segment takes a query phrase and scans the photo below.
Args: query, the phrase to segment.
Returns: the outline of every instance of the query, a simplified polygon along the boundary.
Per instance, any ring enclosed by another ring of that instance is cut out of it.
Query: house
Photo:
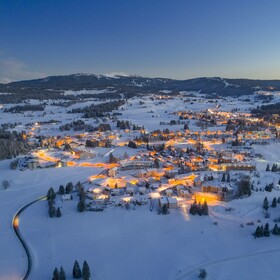
[[[146,187],[139,187],[138,191],[139,189],[139,194],[142,195],[146,194]]]
[[[231,185],[231,184],[218,181],[207,181],[206,183],[205,181],[201,187],[201,188],[203,192],[207,192],[214,193],[218,194],[219,199],[225,201],[229,201],[233,199],[233,189]]]
[[[170,209],[174,209],[178,207],[178,203],[176,198],[172,197],[163,197],[159,199],[159,204],[161,208],[165,205],[168,205],[166,206]]]
[[[192,196],[192,195],[189,189],[181,188],[180,188],[178,192],[180,197],[187,198],[191,198]]]
[[[159,205],[161,208],[165,205],[169,206],[168,205],[168,201],[167,197],[161,197],[159,200]]]
[[[111,195],[114,196],[120,196],[122,193],[123,192],[122,189],[118,188],[113,189],[109,190],[111,191]]]
[[[111,168],[113,169],[109,169],[108,174],[108,176],[113,177],[115,177],[117,174],[117,168]]]
[[[126,189],[125,193],[131,195],[133,195],[135,191],[135,188],[132,186],[128,186]]]
[[[168,198],[168,208],[170,209],[174,209],[178,207],[178,203],[176,198],[172,197],[168,197],[167,200]]]
[[[39,163],[38,159],[34,158],[30,159],[29,159],[27,163],[27,167],[30,169],[34,169],[39,167]]]
[[[174,194],[173,193],[172,189],[166,189],[165,192],[166,196],[170,197]]]
[[[68,201],[72,200],[72,196],[69,194],[64,194],[64,196],[63,194],[61,198],[62,200],[63,201]]]
[[[65,160],[61,160],[57,162],[56,165],[57,169],[58,168],[67,166],[67,162]]]

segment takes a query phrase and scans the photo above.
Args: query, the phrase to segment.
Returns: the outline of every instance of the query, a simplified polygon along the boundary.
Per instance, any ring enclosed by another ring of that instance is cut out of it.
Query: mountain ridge
[[[236,79],[216,77],[203,77],[181,80],[166,78],[162,78],[158,77],[154,78],[131,75],[116,73],[111,74],[99,75],[87,73],[74,73],[76,74],[48,76],[44,78],[11,82],[7,84],[0,84],[0,92],[7,92],[16,93],[25,90],[52,90],[61,91],[68,90],[99,89],[114,88],[120,92],[124,91],[137,92],[158,92],[164,90],[168,90],[173,93],[181,91],[198,91],[207,94],[214,94],[223,96],[232,95],[238,95],[251,94],[258,90],[271,91],[280,91],[280,80],[241,79]]]

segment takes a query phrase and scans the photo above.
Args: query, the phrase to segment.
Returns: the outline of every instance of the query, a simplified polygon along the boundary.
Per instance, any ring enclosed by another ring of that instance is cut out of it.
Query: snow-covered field
[[[49,187],[57,188],[60,184],[64,184],[71,181],[75,182],[79,181],[84,181],[90,176],[98,173],[101,169],[77,167],[71,168],[41,169],[22,171],[14,171],[9,168],[9,160],[0,161],[0,181],[2,182],[4,179],[9,181],[11,186],[6,191],[1,188],[0,193],[0,265],[1,269],[0,278],[2,280],[10,279],[15,280],[22,278],[27,268],[27,261],[25,253],[19,241],[13,232],[12,223],[12,218],[19,208],[28,203],[45,194]],[[31,227],[38,227],[35,224]],[[32,278],[35,279],[42,279],[40,278]]]
[[[70,279],[75,258],[81,263],[85,260],[89,263],[92,273],[92,279],[101,280],[119,279],[124,280],[147,280],[164,279],[169,280],[198,279],[198,270],[202,268],[207,270],[208,279],[216,280],[279,279],[280,236],[254,239],[252,235],[257,226],[269,222],[271,229],[274,225],[273,219],[280,217],[280,205],[271,211],[271,219],[265,219],[262,207],[263,200],[266,195],[271,203],[272,198],[280,196],[280,192],[274,190],[270,193],[261,191],[253,193],[251,197],[232,201],[218,206],[210,206],[210,217],[189,216],[188,209],[170,210],[170,215],[158,215],[156,211],[151,212],[148,206],[137,206],[135,210],[127,210],[120,208],[109,208],[102,212],[90,212],[78,213],[76,209],[76,201],[58,202],[57,206],[61,206],[62,218],[49,218],[45,201],[36,202],[22,214],[19,222],[21,233],[30,247],[33,260],[33,269],[30,276],[31,280],[51,279],[54,268],[62,265]],[[57,190],[60,184],[64,185],[69,182],[85,181],[91,176],[99,173],[102,168],[84,167],[50,168],[21,171],[9,169],[10,160],[0,161],[0,182],[7,179],[11,186],[6,190],[0,190],[0,280],[15,280],[22,279],[27,267],[27,260],[24,250],[15,235],[11,224],[13,216],[19,208],[46,193],[49,188],[53,187]],[[148,131],[159,129],[181,130],[183,125],[159,125],[160,121],[166,123],[179,118],[172,113],[179,110],[189,110],[196,112],[221,106],[221,110],[228,111],[238,107],[243,113],[262,103],[253,103],[253,97],[249,96],[250,102],[241,102],[231,98],[220,100],[216,103],[196,101],[187,97],[176,97],[170,100],[153,100],[149,97],[136,97],[131,99],[118,111],[123,114],[118,117],[144,127]],[[81,114],[66,114],[71,109],[90,105],[93,101],[85,101],[66,108],[50,105],[46,105],[46,115],[41,112],[28,112],[24,114],[11,114],[0,111],[0,124],[13,121],[23,123],[15,128],[19,131],[23,130],[26,123],[54,120],[58,120],[62,123],[43,125],[33,132],[38,135],[55,135],[75,134],[73,131],[60,133],[59,125],[81,118]],[[261,184],[255,186],[264,188],[266,183],[279,181],[279,173],[264,172],[267,164],[279,163],[279,142],[264,146],[254,145],[255,153],[263,155],[264,159],[256,158],[257,168],[260,173],[260,179],[254,178],[255,184],[259,180]],[[115,147],[114,154],[121,157],[126,151],[130,157],[136,151],[126,147]],[[134,136],[133,132],[126,134],[122,131],[123,137],[118,141],[127,141]],[[189,120],[190,130],[199,130],[194,120]],[[104,148],[94,148],[101,157],[108,151]],[[92,118],[85,123],[95,125]],[[112,129],[116,129],[116,122],[111,122]],[[78,94],[70,91],[64,94]],[[97,90],[88,93],[102,93]],[[94,100],[95,105],[101,103]],[[246,225],[252,221],[254,225]],[[9,108],[14,105],[4,105]],[[234,210],[226,211],[230,207]],[[225,129],[217,127],[212,129]],[[279,100],[278,94],[275,98]]]
[[[197,279],[197,273],[200,268],[206,269],[210,279],[220,280],[229,279],[277,279],[280,272],[278,261],[280,253],[279,237],[264,238],[255,240],[251,235],[258,223],[257,218],[262,212],[262,204],[264,193],[256,193],[250,198],[231,202],[226,206],[235,208],[230,214],[226,212],[224,207],[213,208],[209,217],[187,216],[181,209],[171,210],[170,216],[159,215],[155,212],[150,212],[148,207],[139,207],[135,210],[115,209],[109,209],[103,212],[93,212],[77,213],[74,202],[65,202],[58,204],[62,208],[63,217],[50,219],[47,214],[46,201],[42,201],[29,208],[22,216],[21,228],[24,235],[28,237],[35,261],[35,266],[31,279],[50,279],[54,267],[62,265],[70,278],[75,258],[80,261],[87,260],[92,270],[93,278],[98,280],[121,279],[127,280],[134,279]],[[255,226],[245,224],[254,220]],[[269,197],[279,194],[271,193]],[[239,225],[244,223],[244,229]],[[266,222],[264,218],[261,223]]]

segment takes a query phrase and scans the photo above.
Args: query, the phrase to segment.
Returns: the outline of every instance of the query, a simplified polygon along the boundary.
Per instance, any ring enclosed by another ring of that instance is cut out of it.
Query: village
[[[91,167],[100,169],[99,174],[91,176],[84,183],[84,187],[87,194],[87,209],[93,211],[114,206],[124,206],[129,209],[131,205],[149,205],[150,210],[156,209],[160,211],[166,206],[170,209],[182,208],[188,209],[193,201],[201,203],[205,201],[210,205],[217,205],[221,202],[227,202],[248,194],[240,190],[240,183],[246,176],[250,178],[250,188],[254,189],[254,177],[257,178],[256,159],[263,156],[255,153],[254,145],[263,146],[278,142],[278,122],[265,121],[250,114],[233,110],[226,112],[220,110],[220,105],[215,107],[196,111],[170,111],[168,114],[172,119],[166,128],[147,131],[144,126],[137,126],[126,120],[119,120],[114,113],[102,120],[97,131],[61,136],[44,137],[40,139],[40,147],[35,150],[28,156],[21,158],[17,166],[20,170],[44,168]],[[37,141],[34,132],[36,133],[36,123],[26,135],[31,141]],[[171,102],[174,98],[170,96],[162,97],[158,96],[150,99]],[[196,130],[189,128],[190,122],[195,123]],[[272,182],[277,190],[279,182]],[[61,199],[68,200],[70,196],[66,195]],[[141,109],[145,102],[139,102]],[[179,125],[184,128],[174,130]],[[41,125],[38,133],[43,129]],[[264,189],[265,185],[259,188]],[[110,128],[116,126],[114,130]]]

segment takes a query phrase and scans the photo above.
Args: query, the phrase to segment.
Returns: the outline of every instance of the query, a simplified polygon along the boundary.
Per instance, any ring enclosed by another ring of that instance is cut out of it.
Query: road
[[[47,196],[43,196],[27,204],[20,208],[14,216],[12,222],[12,224],[14,231],[22,245],[25,251],[27,256],[28,264],[27,270],[23,278],[23,280],[29,279],[28,278],[31,272],[32,266],[32,260],[30,251],[27,244],[26,243],[20,232],[19,228],[20,214],[26,209],[33,204],[41,200],[43,200],[47,198]]]

